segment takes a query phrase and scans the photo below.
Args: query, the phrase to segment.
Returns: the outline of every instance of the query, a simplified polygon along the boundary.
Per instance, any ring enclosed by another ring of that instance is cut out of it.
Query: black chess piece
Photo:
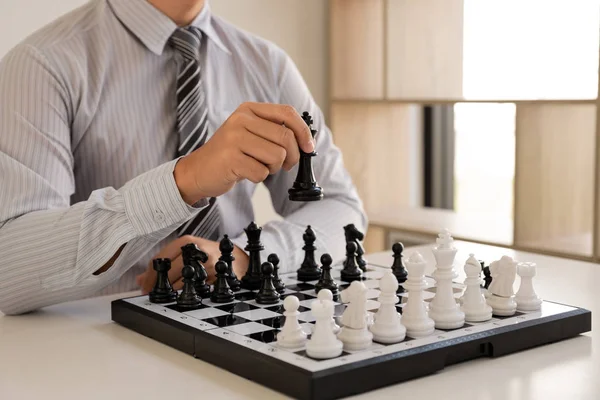
[[[248,238],[247,245],[245,248],[249,253],[249,263],[246,272],[241,281],[241,288],[253,291],[258,290],[261,286],[261,257],[260,252],[265,249],[260,240],[260,236],[262,231],[262,227],[258,227],[256,223],[252,221],[245,230],[246,234]]]
[[[273,279],[273,275],[274,269],[273,264],[267,261],[262,264],[261,269],[262,274],[261,285],[260,289],[256,297],[256,302],[260,304],[274,304],[278,302],[280,298],[280,295],[274,285]]]
[[[219,247],[221,254],[219,260],[226,262],[227,266],[227,282],[232,291],[239,291],[241,287],[241,283],[238,279],[233,270],[233,261],[236,259],[233,255],[234,245],[226,233],[223,238],[220,242]]]
[[[485,266],[485,265],[484,261],[480,260],[479,262],[480,262],[484,276],[484,281],[482,285],[483,289],[488,289],[492,281],[491,270],[490,272],[489,266]]]
[[[351,223],[345,226],[344,227],[345,236],[346,242],[352,241],[357,245],[356,258],[357,264],[362,271],[366,272],[367,261],[364,258],[365,252],[361,242],[364,240],[364,234],[357,229],[355,225]]]
[[[356,245],[353,241],[346,243],[346,258],[343,264],[343,268],[341,271],[341,279],[347,282],[351,282],[355,280],[362,280],[362,270],[358,266],[356,259]]]
[[[274,269],[274,274],[273,283],[277,291],[281,294],[285,292],[285,285],[279,276],[278,269],[279,271],[279,264],[280,260],[278,256],[274,253],[273,253],[268,256],[267,261],[269,262],[273,265]]]
[[[157,273],[157,279],[153,289],[149,294],[149,301],[153,303],[167,303],[175,301],[177,297],[177,292],[173,289],[168,277],[168,272],[171,268],[171,260],[167,258],[158,258],[153,260],[153,268]]]
[[[322,266],[321,269],[322,273],[319,280],[315,286],[316,293],[323,289],[327,289],[331,291],[333,295],[333,300],[336,302],[339,294],[339,288],[337,284],[331,275],[332,263],[333,261],[331,256],[327,252],[321,256],[321,262]]]
[[[228,267],[225,261],[220,260],[215,264],[216,278],[211,296],[211,301],[215,303],[226,303],[234,301],[234,294],[229,286],[228,281]]]
[[[324,195],[323,189],[318,184],[314,175],[311,159],[319,154],[315,151],[307,153],[300,149],[300,157],[298,171],[296,179],[292,187],[288,191],[290,201],[318,201],[323,199]],[[310,129],[313,139],[315,138],[316,130],[312,129],[312,125],[313,121],[309,113],[305,111],[302,116],[303,119]]]
[[[177,299],[177,305],[179,308],[189,310],[198,308],[202,304],[202,300],[195,290],[194,279],[196,272],[191,265],[188,264],[183,267],[182,271],[183,283],[184,283],[182,291]]]
[[[319,267],[315,260],[315,254],[316,248],[314,244],[316,240],[316,236],[314,231],[309,224],[303,235],[304,244],[303,249],[305,252],[305,257],[300,267],[297,271],[297,279],[301,281],[306,281],[317,280],[321,277],[321,272]]]
[[[399,283],[397,293],[403,293],[404,291],[402,284],[407,280],[408,272],[404,264],[403,257],[404,246],[401,242],[397,242],[392,245],[393,258],[394,260],[391,269],[393,273],[397,279]]]
[[[206,282],[208,274],[203,264],[208,261],[208,255],[204,251],[200,250],[196,244],[192,243],[189,243],[181,247],[183,263],[185,265],[189,265],[194,268],[195,272],[194,283],[196,293],[203,298],[207,298],[210,297],[210,286]]]

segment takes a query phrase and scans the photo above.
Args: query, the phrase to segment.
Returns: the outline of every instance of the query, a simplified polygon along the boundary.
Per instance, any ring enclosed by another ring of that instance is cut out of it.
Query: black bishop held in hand
[[[288,191],[290,200],[295,201],[318,201],[323,199],[323,190],[318,184],[315,178],[311,158],[317,156],[318,152],[307,153],[300,149],[300,157],[298,171],[296,179],[292,187]],[[313,121],[309,113],[305,111],[302,116],[303,120],[308,126],[314,140],[317,131],[312,128]]]
[[[189,265],[195,270],[194,285],[197,294],[203,298],[206,298],[210,296],[210,285],[206,284],[206,281],[208,274],[203,264],[208,261],[208,255],[197,247],[195,243],[190,243],[182,246],[182,257],[184,266]]]

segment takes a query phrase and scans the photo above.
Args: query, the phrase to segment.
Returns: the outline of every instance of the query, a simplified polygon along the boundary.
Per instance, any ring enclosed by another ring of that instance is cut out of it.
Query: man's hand
[[[171,268],[168,274],[169,280],[175,290],[180,290],[183,286],[181,271],[183,267],[183,262],[181,252],[181,247],[189,243],[195,243],[199,248],[207,254],[209,258],[207,263],[203,264],[206,269],[208,274],[207,283],[212,283],[215,278],[215,271],[214,267],[220,256],[219,243],[201,238],[192,236],[183,236],[171,242],[160,251],[154,258],[167,258],[171,259]],[[143,273],[137,276],[136,280],[137,284],[141,287],[143,294],[148,294],[152,289],[156,281],[156,271],[154,271],[151,260],[148,266],[147,270]],[[237,247],[234,247],[233,255],[235,259],[233,263],[233,271],[240,280],[245,273],[248,265],[248,255]]]
[[[300,160],[299,148],[306,152],[313,152],[314,144],[310,130],[298,112],[292,106],[262,103],[244,103],[232,114],[205,144],[178,162],[174,172],[176,182],[183,199],[190,205],[204,198],[216,197],[227,192],[238,182],[246,179],[256,183],[262,182],[271,174],[275,174],[282,168],[288,171]]]

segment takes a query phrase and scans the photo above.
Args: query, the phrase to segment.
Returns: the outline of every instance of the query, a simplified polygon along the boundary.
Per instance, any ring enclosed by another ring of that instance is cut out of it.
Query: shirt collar
[[[177,25],[169,18],[153,6],[146,0],[108,0],[116,16],[149,50],[158,55],[163,53],[165,46],[173,32],[177,29]],[[206,0],[203,9],[191,24],[197,27],[222,50],[227,54],[231,54],[230,50],[226,47],[214,28],[212,16],[208,0]]]

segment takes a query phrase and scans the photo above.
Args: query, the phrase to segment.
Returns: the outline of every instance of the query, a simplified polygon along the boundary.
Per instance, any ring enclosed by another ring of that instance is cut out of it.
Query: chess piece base
[[[210,300],[215,303],[228,303],[234,301],[235,297],[232,291],[229,292],[231,293],[213,294],[210,299]]]
[[[435,328],[442,329],[455,329],[459,328],[463,326],[465,322],[465,314],[459,309],[457,304],[457,307],[453,309],[449,310],[447,309],[443,310],[439,310],[435,308],[431,307],[429,310],[429,317],[433,319]]]
[[[309,201],[318,201],[322,200],[324,196],[322,187],[317,186],[305,187],[296,186],[288,190],[289,198],[292,201],[300,201],[304,202]]]
[[[284,348],[300,348],[306,344],[307,340],[307,336],[305,332],[301,329],[297,329],[284,336],[284,332],[279,332],[277,336],[277,346]]]
[[[324,359],[333,358],[337,357],[341,355],[343,350],[343,344],[340,340],[336,340],[334,343],[322,344],[317,344],[309,341],[306,345],[306,352],[309,357],[316,359]]]
[[[424,320],[420,319],[416,320],[415,319],[411,319],[404,314],[401,319],[403,325],[405,326],[407,335],[414,338],[418,338],[427,336],[431,335],[434,331],[435,327],[435,322],[430,317]]]
[[[150,292],[149,294],[149,298],[150,302],[160,304],[168,303],[176,301],[177,296],[177,292],[173,291],[172,291],[168,293],[156,293]]]
[[[346,327],[342,327],[338,335],[338,339],[342,341],[344,349],[352,351],[363,350],[369,347],[372,343],[373,338],[373,334],[366,328],[362,329],[354,329]]]
[[[487,302],[492,308],[493,314],[499,316],[511,316],[515,314],[517,307],[515,300],[514,301],[515,296],[507,297],[502,297],[491,294],[487,298]]]
[[[481,322],[489,320],[492,318],[492,310],[491,306],[485,304],[478,308],[468,308],[462,307],[461,310],[465,315],[465,322]]]
[[[351,282],[357,280],[361,280],[362,278],[362,274],[359,268],[359,273],[354,274],[354,273],[349,274],[342,270],[340,274],[341,280],[347,282]]]
[[[320,279],[321,275],[321,271],[317,268],[313,269],[309,269],[303,270],[302,268],[297,271],[297,279],[300,281],[311,281]]]
[[[406,335],[406,329],[403,325],[399,324],[395,325],[377,325],[373,324],[370,329],[370,330],[373,335],[373,341],[380,343],[387,344],[399,343],[405,339]]]
[[[515,300],[517,304],[517,311],[538,311],[541,307],[542,301],[539,297],[535,296],[529,297],[516,297]]]

